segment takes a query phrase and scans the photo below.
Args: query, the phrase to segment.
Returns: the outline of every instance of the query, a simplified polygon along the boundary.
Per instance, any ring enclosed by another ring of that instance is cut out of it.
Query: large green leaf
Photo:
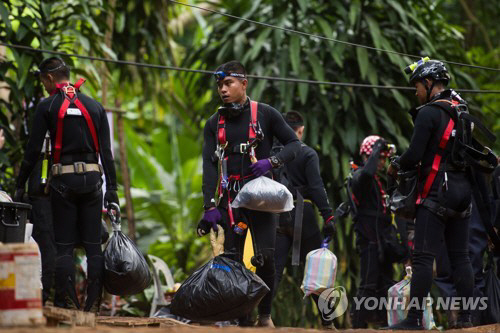
[[[290,38],[290,52],[289,54],[293,71],[298,75],[300,72],[300,65],[301,61],[300,54],[301,56],[300,40],[298,36],[293,34]]]

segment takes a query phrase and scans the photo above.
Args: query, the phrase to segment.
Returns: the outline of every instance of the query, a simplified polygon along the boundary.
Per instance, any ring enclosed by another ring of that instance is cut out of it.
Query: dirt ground
[[[46,327],[40,328],[0,328],[0,333],[34,333],[36,330],[36,333],[203,333],[249,333],[253,332],[258,333],[278,333],[282,332],[301,333],[326,332],[318,330],[295,328],[287,328],[285,327],[273,329],[255,328],[242,328],[226,327],[222,328],[202,326],[184,325],[178,325],[174,326],[168,324],[162,324],[158,327],[123,327],[99,325],[95,328],[83,327],[66,327],[50,328]],[[500,333],[500,324],[490,325],[458,330],[449,330],[445,332],[450,333]],[[348,329],[346,330],[339,330],[340,332],[357,333],[366,333],[381,332],[377,330],[368,329],[360,330]],[[389,331],[392,332],[405,333],[410,331]]]

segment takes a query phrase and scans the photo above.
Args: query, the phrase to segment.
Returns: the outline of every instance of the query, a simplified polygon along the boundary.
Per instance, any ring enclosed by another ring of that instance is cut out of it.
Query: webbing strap
[[[416,203],[420,204],[422,200],[427,197],[434,181],[440,166],[442,157],[442,152],[438,151],[434,157],[432,167],[428,176],[427,177],[423,190],[419,195]],[[448,142],[454,127],[454,121],[450,117],[450,119],[441,139],[439,145],[439,150],[443,151],[445,148]]]
[[[250,101],[251,119],[249,125],[249,141],[256,138],[255,126],[257,126],[258,103],[258,102],[254,101]],[[226,135],[225,122],[225,117],[220,115],[219,114],[218,125],[218,131],[217,136],[219,145],[225,145],[227,141]]]
[[[55,147],[54,152],[54,162],[55,164],[59,163],[60,159],[61,150],[62,150],[63,123],[64,117],[68,108],[70,104],[70,100],[67,98],[65,98],[60,108],[58,115],[56,131]]]
[[[55,164],[59,163],[61,155],[64,124],[64,119],[66,115],[69,105],[73,102],[81,112],[86,121],[88,127],[92,137],[95,149],[97,155],[99,152],[99,146],[98,139],[95,127],[91,117],[88,112],[86,108],[83,104],[78,98],[76,94],[75,90],[79,88],[85,81],[84,79],[79,79],[71,89],[66,89],[66,92],[64,89],[67,85],[62,88],[64,93],[64,100],[59,110],[58,114],[56,132],[54,155],[54,162]]]
[[[257,117],[258,103],[255,101],[250,101],[251,111],[251,121],[249,125],[249,141],[256,138],[255,126],[257,125]]]

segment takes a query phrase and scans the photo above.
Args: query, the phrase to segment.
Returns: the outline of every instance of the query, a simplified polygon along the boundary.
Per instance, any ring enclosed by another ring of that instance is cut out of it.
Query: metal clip
[[[445,188],[446,191],[448,191],[448,178],[446,170],[444,173],[444,184],[443,184]]]
[[[60,176],[62,173],[62,164],[59,163],[57,164],[52,165],[51,170],[52,175],[55,176]]]
[[[74,169],[75,174],[82,174],[86,173],[86,163],[84,162],[75,162],[73,163]]]
[[[240,143],[239,148],[240,146],[239,151],[242,155],[243,154],[247,153],[248,149],[248,146],[250,146],[246,143]]]

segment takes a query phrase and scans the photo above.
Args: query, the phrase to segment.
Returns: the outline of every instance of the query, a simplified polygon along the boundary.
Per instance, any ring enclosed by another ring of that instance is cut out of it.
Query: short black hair
[[[41,75],[45,75],[49,74],[53,75],[56,80],[66,79],[70,79],[70,69],[61,58],[57,57],[51,57],[42,61],[39,66],[39,70]]]
[[[219,71],[242,74],[246,76],[247,75],[245,67],[238,61],[234,60],[223,64],[219,66],[216,70],[216,72]]]
[[[302,115],[297,111],[290,111],[286,113],[285,112],[284,118],[288,125],[295,131],[301,127],[304,126],[304,119]]]

